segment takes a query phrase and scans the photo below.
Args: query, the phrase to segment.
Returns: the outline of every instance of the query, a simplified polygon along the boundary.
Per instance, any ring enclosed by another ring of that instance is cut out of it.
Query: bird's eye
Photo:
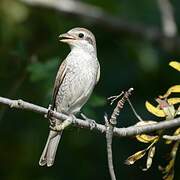
[[[78,37],[79,35],[79,38],[83,38],[84,36],[84,34],[83,33],[79,33]]]

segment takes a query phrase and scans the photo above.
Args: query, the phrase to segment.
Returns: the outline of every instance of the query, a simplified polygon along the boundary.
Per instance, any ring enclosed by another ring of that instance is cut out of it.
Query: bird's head
[[[88,30],[84,28],[73,28],[66,33],[59,35],[60,41],[66,43],[70,45],[71,49],[76,47],[79,48],[84,49],[86,51],[92,52],[93,50],[96,54],[96,41],[94,36],[93,33]]]

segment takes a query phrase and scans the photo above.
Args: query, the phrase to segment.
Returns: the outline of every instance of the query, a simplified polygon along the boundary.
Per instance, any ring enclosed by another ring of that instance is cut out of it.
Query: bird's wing
[[[53,94],[52,105],[52,109],[56,108],[55,107],[55,104],[56,98],[59,88],[61,85],[63,81],[66,74],[66,68],[67,70],[66,65],[67,67],[66,62],[66,60],[64,60],[60,66],[57,74],[56,77],[54,85]]]
[[[98,70],[96,80],[96,84],[97,84],[100,78],[100,65],[98,63]]]

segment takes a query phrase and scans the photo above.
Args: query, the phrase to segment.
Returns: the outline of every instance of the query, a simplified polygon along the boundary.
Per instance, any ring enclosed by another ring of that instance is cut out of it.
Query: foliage
[[[158,97],[156,100],[158,102],[158,106],[156,107],[147,101],[146,102],[146,107],[149,112],[158,117],[165,117],[165,120],[171,120],[177,117],[180,113],[180,107],[179,105],[176,109],[175,106],[176,105],[180,104],[180,98],[177,97],[171,98],[168,97],[173,93],[180,93],[180,85],[175,85],[171,87],[170,87],[167,92],[163,95]],[[152,160],[155,154],[155,144],[159,141],[160,141],[162,136],[163,130],[160,130],[157,135],[149,135],[145,134],[137,135],[136,138],[139,142],[146,143],[150,143],[150,145],[145,149],[137,152],[129,157],[128,158],[125,163],[129,165],[133,164],[138,160],[145,156],[148,152],[147,159],[146,168],[142,169],[143,170],[147,170],[151,167],[152,163]],[[176,156],[180,141],[178,139],[175,143],[171,140],[166,140],[165,142],[166,144],[170,144],[174,143],[170,153],[169,163],[163,168],[159,165],[160,169],[163,173],[164,174],[163,179],[168,180],[173,180],[174,176],[174,167]],[[139,126],[143,126],[144,125],[156,123],[156,121],[141,121],[135,125]],[[170,66],[179,71],[180,63],[173,61],[175,62],[170,62]],[[180,128],[177,128],[173,134],[173,137],[176,136],[180,135]]]

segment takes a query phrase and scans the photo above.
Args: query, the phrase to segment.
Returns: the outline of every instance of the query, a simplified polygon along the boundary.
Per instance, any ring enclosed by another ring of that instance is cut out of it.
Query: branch
[[[169,121],[163,121],[155,124],[140,126],[132,126],[125,128],[117,128],[115,127],[113,131],[113,135],[120,137],[134,136],[135,135],[145,133],[152,132],[156,130],[173,128],[174,127],[180,126],[180,117],[177,118]],[[10,106],[12,108],[23,109],[35,112],[40,114],[47,115],[48,111],[48,109],[22,100],[12,100],[7,98],[1,97],[0,98],[0,104],[2,104]],[[89,121],[85,121],[81,119],[77,118],[75,118],[72,123],[72,125],[81,128],[83,128],[91,130],[91,124]],[[51,115],[55,118],[59,119],[63,121],[67,119],[69,116],[54,111],[53,110]],[[99,132],[104,133],[106,132],[106,126],[101,124],[96,123],[96,125],[93,129]]]
[[[111,180],[116,180],[116,178],[113,163],[112,145],[113,131],[115,127],[117,124],[117,119],[119,115],[121,110],[122,110],[126,100],[127,100],[133,90],[133,88],[130,88],[129,90],[124,93],[123,91],[120,95],[111,97],[107,99],[111,99],[111,103],[112,105],[114,101],[123,95],[123,96],[118,102],[116,106],[111,115],[110,119],[108,120],[107,116],[104,117],[106,126],[107,126],[106,135],[107,147],[108,165],[111,178]]]
[[[116,180],[116,178],[114,170],[113,161],[112,146],[112,142],[113,132],[114,126],[108,121],[107,116],[104,116],[106,126],[107,126],[106,136],[107,148],[107,152],[108,166],[111,179],[112,180]]]
[[[180,37],[168,37],[162,32],[157,28],[153,27],[148,27],[138,24],[133,23],[126,20],[120,19],[119,17],[115,17],[109,14],[99,7],[94,6],[83,2],[72,0],[20,0],[24,3],[34,6],[36,6],[48,8],[55,10],[65,15],[71,16],[73,18],[86,19],[93,23],[93,24],[104,27],[104,28],[116,33],[121,34],[123,33],[126,34],[137,37],[142,39],[151,41],[151,42],[160,44],[163,48],[166,48],[166,50],[173,51],[177,50],[178,51],[180,47]],[[165,41],[171,44],[171,46],[164,46]]]
[[[167,135],[163,135],[163,138],[167,140],[175,141],[179,141],[180,139],[180,135],[172,135],[174,136]]]
[[[175,37],[177,33],[177,27],[174,17],[173,8],[170,2],[170,0],[158,0],[159,7],[161,15],[163,31],[165,35],[165,36],[170,37]]]

